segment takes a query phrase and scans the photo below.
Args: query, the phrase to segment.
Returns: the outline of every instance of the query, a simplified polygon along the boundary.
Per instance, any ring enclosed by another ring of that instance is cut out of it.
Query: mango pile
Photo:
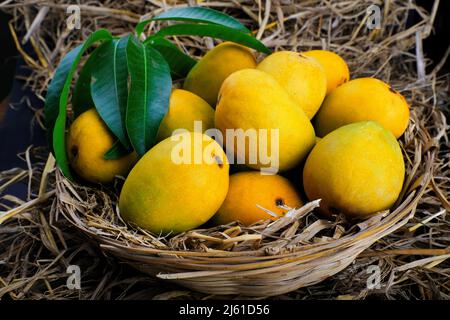
[[[397,140],[406,130],[409,119],[409,107],[404,97],[385,82],[374,78],[358,78],[350,80],[350,72],[346,62],[338,54],[324,50],[315,50],[304,52],[278,51],[257,61],[253,52],[244,46],[225,41],[205,54],[190,71],[182,86],[172,91],[168,112],[159,127],[158,143],[139,159],[135,152],[116,160],[105,160],[102,155],[113,146],[114,139],[94,109],[88,110],[74,121],[68,133],[67,152],[72,169],[82,178],[91,183],[110,184],[117,175],[125,178],[118,203],[121,217],[128,222],[156,234],[175,234],[196,228],[206,223],[211,226],[239,221],[246,226],[261,220],[281,218],[289,208],[298,208],[308,201],[321,199],[320,211],[326,215],[343,214],[350,218],[362,219],[392,207],[398,199],[404,182],[405,166],[401,149]],[[265,140],[256,135],[256,146],[239,147],[237,136],[227,136],[228,130],[245,132],[252,130],[277,133],[277,140]],[[269,164],[263,155],[267,151],[276,150],[276,164],[272,156]],[[202,161],[183,162],[175,159],[192,158],[200,153]],[[215,129],[222,133],[223,141],[212,136],[208,132]],[[262,172],[267,168],[275,165],[276,172]],[[196,131],[195,123],[202,123],[201,132]],[[228,142],[233,142],[234,150],[227,150]]]

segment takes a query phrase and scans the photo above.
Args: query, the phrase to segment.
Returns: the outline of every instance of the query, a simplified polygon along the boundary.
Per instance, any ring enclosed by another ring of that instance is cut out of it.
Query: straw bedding
[[[299,3],[295,1],[220,1],[199,3],[232,14],[253,29],[256,36],[272,49],[305,50],[318,47],[336,51],[347,60],[353,77],[374,76],[389,83],[406,97],[412,108],[410,125],[400,141],[406,162],[407,178],[400,199],[391,212],[383,212],[369,220],[355,224],[341,216],[326,220],[314,211],[319,202],[311,202],[299,209],[286,208],[287,216],[275,222],[261,222],[248,228],[238,224],[195,230],[172,237],[161,237],[126,225],[117,213],[117,195],[122,181],[118,180],[113,188],[95,188],[73,184],[64,178],[45,149],[30,148],[22,156],[29,169],[13,169],[0,173],[0,192],[2,199],[0,218],[0,297],[25,298],[152,298],[158,299],[219,297],[230,294],[248,297],[309,298],[357,299],[372,296],[384,298],[450,298],[450,230],[448,216],[448,141],[445,115],[449,77],[438,73],[443,61],[427,74],[422,71],[428,62],[417,44],[430,32],[433,16],[413,4],[402,1],[381,1],[383,28],[370,30],[365,26],[367,2],[361,1],[344,1],[332,2],[312,0]],[[19,6],[7,0],[0,7],[14,14],[15,19],[11,26],[14,34],[24,30],[35,52],[22,54],[33,74],[24,81],[41,98],[60,58],[95,29],[105,26],[116,36],[129,32],[144,14],[150,16],[182,1],[128,1],[126,5],[111,1],[87,2],[81,8],[85,21],[81,30],[70,32],[65,28],[66,0],[43,4],[28,0]],[[175,42],[193,56],[198,57],[213,44],[212,39],[180,38]],[[79,264],[83,271],[82,290],[68,290],[65,284],[69,264]],[[29,195],[25,201],[9,196],[5,191],[13,183],[28,183]],[[381,269],[381,287],[374,289],[367,288],[368,267],[374,265]],[[412,26],[407,25],[407,10],[417,11],[422,21]],[[40,24],[33,21],[44,4],[49,7]],[[36,119],[42,124],[42,112],[37,110]],[[156,31],[160,24],[152,24],[148,32]],[[184,289],[169,282],[191,288]]]

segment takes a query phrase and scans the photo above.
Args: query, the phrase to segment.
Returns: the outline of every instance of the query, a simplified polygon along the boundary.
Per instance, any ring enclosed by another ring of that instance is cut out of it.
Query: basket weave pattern
[[[354,261],[357,256],[379,239],[403,226],[413,215],[416,207],[432,176],[435,149],[432,140],[416,118],[412,121],[401,142],[404,152],[407,177],[399,200],[391,211],[382,212],[367,220],[353,226],[340,215],[327,221],[313,210],[319,205],[320,200],[309,202],[301,208],[289,210],[284,217],[276,221],[263,221],[249,227],[245,227],[237,223],[206,229],[193,230],[173,237],[165,238],[150,234],[144,230],[125,224],[118,213],[116,193],[72,184],[58,172],[57,179],[58,208],[71,223],[99,243],[102,249],[146,273],[179,284],[197,291],[212,294],[238,294],[243,296],[264,297],[286,293],[302,287],[317,283],[341,271]]]

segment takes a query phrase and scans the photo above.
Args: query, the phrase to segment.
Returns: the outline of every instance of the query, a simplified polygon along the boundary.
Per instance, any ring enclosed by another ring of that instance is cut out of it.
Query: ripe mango
[[[204,100],[198,96],[188,91],[180,89],[174,89],[170,98],[169,108],[167,113],[160,125],[158,133],[157,140],[161,141],[171,136],[176,129],[185,129],[189,131],[194,131],[194,121],[201,121],[203,131],[214,127],[214,109]]]
[[[373,120],[378,122],[393,133],[396,138],[400,137],[406,129],[409,121],[409,109],[408,104],[403,96],[388,85],[382,81],[374,78],[359,78],[350,81],[338,87],[327,96],[315,119],[315,128],[318,136],[322,137],[334,130],[346,124],[367,120]]]
[[[135,224],[156,234],[178,233],[198,227],[211,218],[221,205],[227,194],[229,181],[229,165],[224,152],[218,143],[206,135],[196,132],[187,132],[172,136],[160,142],[151,149],[139,160],[126,179],[120,195],[119,206],[121,216],[127,221]]]
[[[302,206],[302,202],[297,192],[288,179],[278,175],[262,175],[258,172],[252,171],[250,172],[242,172],[231,175],[230,180],[229,190],[224,202],[213,218],[214,224],[226,224],[237,220],[246,225],[250,225],[258,221],[269,219],[275,220],[285,214],[287,210],[277,207],[280,205],[286,205],[292,208],[297,208]],[[258,205],[279,216],[275,218],[257,206]]]
[[[224,80],[231,74],[236,71],[247,68],[256,68],[256,61],[254,55],[250,49],[241,45],[230,42],[224,42],[211,50],[202,58],[197,63],[188,74],[185,80],[183,88],[196,94],[202,98],[214,107],[216,104],[220,88]]]
[[[305,113],[310,120],[316,113],[324,99],[327,87],[327,80],[325,72],[321,65],[312,58],[308,57],[296,52],[284,51],[280,51],[267,56],[256,68],[267,73],[274,77],[287,92],[296,103]]]
[[[325,72],[327,80],[327,89],[326,94],[329,94],[330,92],[350,79],[350,73],[347,64],[344,59],[337,54],[331,51],[325,50],[312,50],[310,51],[302,52],[303,55],[310,57],[316,60],[323,68]]]
[[[266,73],[256,69],[246,69],[235,72],[224,81],[221,89],[215,115],[215,125],[222,133],[225,139],[225,145],[231,143],[227,139],[227,131],[234,132],[238,130],[246,132],[253,132],[257,131],[252,148],[248,147],[251,143],[246,143],[247,148],[238,148],[238,139],[234,135],[234,153],[238,159],[245,159],[245,164],[252,168],[257,169],[272,167],[276,167],[281,171],[293,168],[305,158],[315,143],[315,135],[313,127],[303,111],[299,108],[277,81]],[[264,163],[266,159],[262,159],[260,155],[264,153],[264,149],[272,155],[271,151],[278,151],[278,165],[274,159],[270,159],[270,163]],[[251,154],[258,154],[256,161],[251,161]],[[274,139],[274,145],[272,140],[278,131],[278,140]],[[262,135],[263,139],[258,134]]]
[[[327,135],[316,144],[306,161],[303,173],[303,183],[305,192],[309,200],[322,199],[321,206],[327,213],[341,212],[349,216],[365,218],[379,211],[390,208],[396,201],[401,191],[404,179],[405,169],[402,153],[399,145],[393,134],[374,121],[364,121],[343,126]]]
[[[67,155],[71,168],[81,177],[89,182],[98,183],[108,183],[112,182],[115,176],[126,176],[138,157],[134,151],[128,155],[118,159],[108,160],[104,159],[104,154],[113,146],[115,139],[106,126],[95,109],[89,109],[76,118],[70,127],[67,139]]]

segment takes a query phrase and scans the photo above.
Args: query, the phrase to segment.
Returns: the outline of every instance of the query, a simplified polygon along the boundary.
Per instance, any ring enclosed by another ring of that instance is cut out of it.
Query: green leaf
[[[45,119],[49,143],[55,156],[58,165],[66,177],[72,179],[68,163],[65,144],[66,140],[65,134],[66,126],[66,118],[67,104],[70,87],[74,73],[83,54],[91,45],[100,40],[108,40],[112,38],[111,34],[107,30],[101,29],[92,33],[84,43],[71,50],[64,56],[59,65],[48,88],[44,109]]]
[[[105,43],[97,49],[95,62],[95,66],[92,70],[91,94],[96,108],[100,116],[110,130],[119,140],[125,148],[129,148],[129,140],[126,131],[125,123],[128,92],[128,75],[126,49],[129,37],[127,36],[120,39],[109,41]]]
[[[171,42],[163,38],[150,38],[149,41],[144,42],[145,45],[149,45],[153,48],[157,50],[164,58],[170,66],[172,76],[176,79],[185,78],[189,72],[196,63],[196,60],[192,58],[184,53],[175,45]]]
[[[170,98],[172,82],[170,74],[170,69],[167,63],[158,51],[149,46],[146,46],[131,36],[127,46],[127,62],[131,80],[129,92],[126,120],[127,131],[132,145],[138,154],[142,155],[153,146],[161,122],[167,112]]]
[[[180,35],[199,36],[206,36],[216,38],[241,44],[248,47],[267,54],[271,54],[271,50],[267,48],[264,44],[255,38],[247,34],[231,28],[219,25],[205,24],[178,24],[163,28],[150,38]]]
[[[104,154],[103,158],[106,160],[114,160],[122,157],[127,155],[131,152],[133,151],[128,148],[125,148],[119,140],[117,140],[110,149]]]
[[[136,32],[138,36],[142,33],[146,25],[153,21],[169,20],[176,21],[183,21],[203,23],[215,24],[229,27],[230,28],[238,30],[245,33],[250,33],[250,30],[249,30],[237,20],[228,15],[223,13],[219,11],[208,8],[200,7],[187,7],[183,8],[175,8],[161,14],[149,20],[144,21],[139,23],[136,27]]]
[[[74,118],[76,118],[81,114],[86,111],[94,107],[94,102],[91,95],[91,76],[92,68],[96,60],[96,53],[98,48],[96,48],[90,55],[81,69],[73,91],[72,98],[72,107],[74,114]]]

